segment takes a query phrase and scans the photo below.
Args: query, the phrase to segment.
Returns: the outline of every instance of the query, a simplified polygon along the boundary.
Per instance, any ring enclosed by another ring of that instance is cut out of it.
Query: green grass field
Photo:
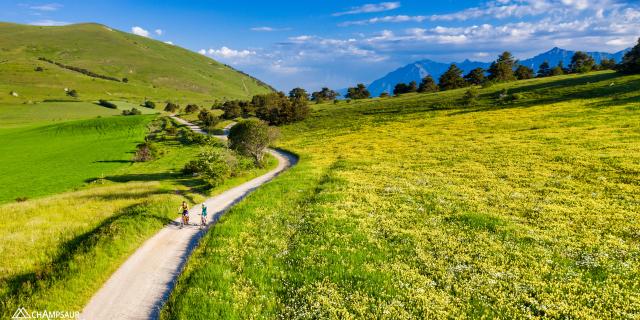
[[[162,319],[239,318],[350,319],[513,318],[638,318],[640,312],[640,76],[621,76],[610,71],[505,83],[481,90],[478,105],[462,107],[461,99],[466,89],[316,106],[310,119],[284,127],[280,146],[301,155],[299,164],[247,198],[223,217],[194,253],[162,314]],[[500,106],[495,99],[504,88],[518,94],[517,100]]]
[[[0,317],[9,317],[18,306],[27,305],[34,308],[54,310],[81,310],[84,305],[118,267],[147,239],[177,216],[176,208],[184,200],[194,203],[265,173],[277,164],[274,158],[269,158],[265,168],[246,171],[213,189],[206,189],[200,178],[182,175],[181,169],[200,152],[201,145],[183,145],[175,136],[165,134],[155,116],[108,116],[119,111],[82,103],[52,104],[43,103],[33,106],[3,106],[0,121],[3,125],[10,124],[7,129],[0,129],[3,154],[25,154],[20,157],[1,157],[3,168],[11,168],[4,172],[2,183],[13,187],[0,189],[0,196],[10,202],[14,194],[28,194],[35,197],[26,201],[0,204],[0,253],[4,258],[0,265]],[[130,162],[136,143],[143,141],[150,129],[156,134],[160,157],[150,162]],[[49,194],[58,193],[70,188],[78,190],[42,197],[36,193]]]
[[[52,99],[67,99],[65,88],[77,90],[80,101],[94,101],[100,99],[128,101],[138,105],[148,98],[160,105],[169,100],[183,104],[196,103],[210,105],[214,100],[235,99],[240,98],[247,99],[256,94],[269,92],[271,89],[257,80],[216,61],[194,52],[155,40],[115,30],[103,25],[87,23],[58,27],[45,27],[0,23],[0,69],[0,103],[19,103]],[[119,79],[128,78],[127,83],[92,77],[37,59],[41,57],[70,66],[88,70],[94,73]],[[18,97],[12,96],[11,91],[18,93]],[[44,71],[34,71],[39,66]]]

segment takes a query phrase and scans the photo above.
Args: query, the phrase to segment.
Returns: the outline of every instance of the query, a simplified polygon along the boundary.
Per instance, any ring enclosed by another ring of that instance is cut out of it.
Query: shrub
[[[98,105],[108,108],[113,109],[117,109],[117,105],[115,105],[115,104],[103,99],[101,99],[98,101]]]
[[[126,78],[122,78],[122,82],[127,83],[129,82],[129,79],[125,77]]]
[[[79,96],[77,91],[75,89],[71,89],[66,92],[67,95],[73,97],[73,98],[77,98]]]
[[[197,112],[200,108],[198,105],[194,104],[189,104],[185,107],[184,111],[187,113],[193,113]]]
[[[140,106],[145,107],[151,109],[155,109],[156,107],[155,103],[152,101],[147,100]]]
[[[353,99],[366,99],[370,97],[370,93],[365,85],[360,83],[355,86],[357,87],[352,87],[348,88],[348,92],[347,93],[346,98]]]
[[[270,127],[265,122],[256,120],[246,120],[240,122],[231,128],[229,135],[230,148],[243,155],[248,156],[253,158],[256,165],[262,167],[262,163],[264,155],[268,146],[277,138],[278,132],[276,128]]]
[[[198,119],[203,123],[204,129],[208,132],[215,129],[216,125],[220,123],[221,121],[220,117],[215,115],[212,113],[205,110],[203,110],[198,114]]]
[[[122,111],[122,115],[126,116],[135,115],[140,115],[141,113],[141,111],[134,107],[130,110],[126,110],[126,109]]]
[[[223,112],[222,118],[227,119],[234,119],[241,116],[242,112],[242,110],[241,101],[237,100],[231,100],[225,102],[222,107]]]
[[[479,94],[478,90],[474,87],[470,87],[465,93],[463,97],[463,101],[464,105],[469,106],[473,106],[477,104],[477,100],[479,96]]]
[[[179,110],[180,106],[176,104],[171,102],[168,102],[165,107],[164,110],[164,111],[172,113],[174,113]]]
[[[149,141],[138,145],[136,152],[134,156],[133,161],[138,162],[143,162],[150,161],[156,158],[159,152],[156,145]]]
[[[186,164],[183,169],[183,173],[188,174],[197,174],[206,182],[211,186],[216,186],[229,177],[237,174],[239,161],[237,156],[227,148],[215,148],[211,147],[205,149],[198,155],[197,159],[193,160]]]
[[[41,72],[45,70],[40,66],[36,67],[35,70],[37,72]]]
[[[390,95],[386,92],[382,92],[379,97],[382,98],[388,98],[389,96]]]

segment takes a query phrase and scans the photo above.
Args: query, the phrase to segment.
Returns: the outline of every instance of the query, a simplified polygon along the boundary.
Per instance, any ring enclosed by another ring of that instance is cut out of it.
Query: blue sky
[[[1,0],[0,20],[37,25],[58,25],[82,22],[97,22],[125,31],[172,43],[206,55],[254,75],[281,90],[288,90],[299,85],[313,91],[323,86],[339,89],[359,82],[368,83],[401,66],[420,59],[430,59],[443,62],[461,61],[465,59],[491,61],[501,51],[510,50],[519,58],[526,58],[556,46],[568,49],[613,52],[632,46],[640,35],[640,0],[580,0],[400,1],[236,1],[38,1],[8,2]]]

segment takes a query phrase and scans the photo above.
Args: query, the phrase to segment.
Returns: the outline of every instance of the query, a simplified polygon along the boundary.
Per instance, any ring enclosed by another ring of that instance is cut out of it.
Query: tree
[[[385,91],[386,92],[382,92],[379,97],[382,98],[387,98],[389,97],[389,93],[388,93]]]
[[[298,87],[293,89],[289,92],[289,98],[292,100],[305,101],[305,102],[309,100],[309,96],[306,90]]]
[[[519,65],[515,71],[514,73],[515,77],[519,80],[530,79],[534,77],[534,70],[526,66],[520,65]]]
[[[422,80],[418,88],[418,92],[425,93],[438,91],[438,87],[431,75],[426,75]]]
[[[516,63],[515,59],[510,52],[506,51],[500,55],[496,61],[492,63],[488,71],[489,73],[489,79],[493,81],[502,82],[507,81],[511,81],[515,80],[515,78],[513,70]]]
[[[262,167],[263,158],[267,148],[277,137],[278,133],[277,128],[269,127],[267,123],[259,120],[243,120],[231,128],[228,136],[231,149],[235,150],[239,153],[253,158],[257,166]]]
[[[616,68],[616,63],[614,59],[611,59],[603,58],[600,63],[599,67],[597,68],[600,70],[612,70]]]
[[[223,112],[222,118],[230,120],[230,119],[234,119],[241,116],[242,112],[242,109],[239,100],[228,100],[230,101],[225,101],[222,107]]]
[[[637,44],[628,52],[624,56],[620,64],[618,65],[617,70],[623,73],[630,74],[636,74],[640,73],[640,37]]]
[[[278,125],[291,123],[297,121],[302,120],[308,116],[310,109],[306,100],[294,98],[292,99],[288,97],[282,92],[276,92],[272,93],[253,96],[251,104],[255,107],[256,116],[272,125]]]
[[[101,99],[98,101],[98,105],[108,108],[113,109],[117,109],[117,105],[113,103],[103,99]]]
[[[357,84],[357,86],[355,87],[348,88],[348,92],[346,96],[347,98],[352,99],[366,99],[370,97],[370,93],[364,84]]]
[[[595,64],[595,60],[591,56],[586,53],[582,51],[577,51],[573,56],[569,67],[570,71],[576,73],[585,73],[590,71],[594,68]]]
[[[557,66],[551,69],[550,74],[552,76],[562,75],[566,73],[564,68],[563,66],[563,62],[564,61],[560,60]]]
[[[479,67],[472,70],[466,75],[465,74],[464,78],[470,85],[481,85],[485,80],[485,70]]]
[[[331,101],[336,99],[340,94],[335,91],[331,90],[327,87],[323,87],[320,91],[314,92],[313,91],[311,100],[316,102],[317,103],[321,103],[325,101]]]
[[[200,109],[198,105],[194,104],[188,104],[185,108],[184,112],[185,111],[187,113],[194,113],[198,111]]]
[[[549,64],[548,61],[544,61],[539,67],[539,69],[537,75],[539,77],[546,77],[551,75],[551,69]]]
[[[165,107],[164,110],[164,111],[172,113],[174,113],[179,110],[180,106],[176,104],[171,102],[168,102]]]
[[[445,90],[449,90],[454,89],[461,88],[466,86],[466,82],[462,77],[462,70],[458,68],[455,64],[451,64],[449,68],[445,73],[440,76],[439,81],[439,85],[440,89]]]

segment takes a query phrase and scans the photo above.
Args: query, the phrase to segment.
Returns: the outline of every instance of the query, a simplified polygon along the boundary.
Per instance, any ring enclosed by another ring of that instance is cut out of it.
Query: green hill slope
[[[300,154],[300,163],[226,213],[195,250],[163,312],[163,319],[189,319],[204,314],[219,318],[350,319],[599,319],[637,318],[640,307],[640,93],[640,75],[622,76],[608,71],[513,82],[482,89],[476,105],[462,105],[466,89],[314,106],[312,117],[283,128],[280,146]]]
[[[65,88],[78,90],[80,100],[109,99],[142,100],[146,97],[159,101],[170,100],[180,102],[206,102],[218,99],[245,98],[272,90],[269,86],[232,68],[204,56],[176,46],[116,30],[97,24],[80,24],[57,27],[30,26],[0,22],[0,102],[10,102],[14,103],[66,98]],[[10,95],[15,91],[19,96]],[[43,71],[35,71],[40,66]],[[77,72],[81,69],[89,72]],[[50,62],[38,59],[45,58]]]

